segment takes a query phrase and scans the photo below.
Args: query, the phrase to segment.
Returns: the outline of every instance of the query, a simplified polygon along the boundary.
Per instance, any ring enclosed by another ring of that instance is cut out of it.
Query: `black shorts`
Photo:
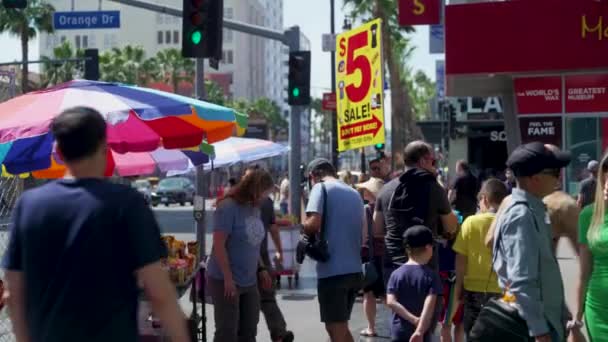
[[[384,269],[382,257],[374,257],[373,262],[374,265],[378,274],[378,277],[374,283],[368,286],[363,288],[364,293],[372,292],[376,298],[384,297],[386,294],[385,284],[385,280],[383,274],[383,269]],[[369,258],[367,257],[363,257],[362,260],[363,263],[368,262]]]
[[[318,299],[320,307],[320,314],[321,322],[326,323],[331,323],[346,322],[350,320],[351,314],[358,291],[361,289],[362,277],[362,273],[349,274],[334,276],[326,278],[318,279]]]

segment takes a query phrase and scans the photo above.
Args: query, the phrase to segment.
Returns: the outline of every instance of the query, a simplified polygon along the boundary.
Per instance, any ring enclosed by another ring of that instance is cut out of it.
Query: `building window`
[[[180,40],[180,35],[179,31],[173,31],[173,43],[175,44],[179,44]]]
[[[227,52],[226,50],[226,64],[233,64],[233,52],[232,50],[228,50]]]
[[[80,49],[81,47],[81,37],[78,35],[76,35],[75,38],[75,45],[76,49]]]
[[[223,32],[223,42],[226,43],[232,43],[233,41],[233,31],[229,29],[224,29]]]
[[[66,36],[61,36],[60,40],[62,44],[63,43],[66,41]]]
[[[89,46],[88,41],[88,37],[89,36],[86,35],[82,36],[82,48],[87,49]]]
[[[171,31],[166,31],[165,34],[165,43],[167,44],[171,44]]]
[[[90,37],[89,45],[91,48],[95,48],[96,46],[96,36],[95,34],[91,36]]]
[[[158,31],[157,34],[157,43],[159,44],[163,44],[163,33],[162,31]]]
[[[159,13],[157,13],[156,16],[156,24],[158,25],[162,24],[163,20],[163,15]]]
[[[234,13],[233,8],[227,7],[229,8],[224,8],[224,17],[227,19],[233,19]]]

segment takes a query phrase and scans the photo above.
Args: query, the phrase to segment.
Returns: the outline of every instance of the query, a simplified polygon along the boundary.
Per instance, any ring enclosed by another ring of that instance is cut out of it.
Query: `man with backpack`
[[[386,246],[384,268],[385,283],[387,282],[392,272],[407,261],[404,245],[403,235],[408,228],[417,225],[423,225],[429,227],[435,237],[446,233],[451,234],[456,232],[458,225],[458,219],[453,213],[445,191],[436,180],[437,171],[436,167],[437,161],[434,150],[429,144],[423,141],[414,141],[405,146],[404,153],[405,170],[402,175],[386,184],[382,189],[377,199],[374,216],[374,228],[377,233],[384,233]],[[435,252],[433,258],[428,265],[435,270],[439,269]],[[443,232],[438,228],[443,226]]]

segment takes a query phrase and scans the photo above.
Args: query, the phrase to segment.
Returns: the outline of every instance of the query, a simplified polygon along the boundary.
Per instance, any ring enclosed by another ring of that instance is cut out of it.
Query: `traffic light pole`
[[[289,212],[299,220],[301,217],[301,205],[302,191],[300,175],[301,151],[300,145],[301,143],[301,122],[300,118],[303,111],[303,106],[292,106],[289,121],[289,144],[291,148],[289,156],[289,178],[290,182],[289,189],[289,202],[290,208]]]

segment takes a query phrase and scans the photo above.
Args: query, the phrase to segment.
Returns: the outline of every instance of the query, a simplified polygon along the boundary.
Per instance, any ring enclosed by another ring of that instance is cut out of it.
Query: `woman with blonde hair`
[[[585,207],[580,214],[579,223],[579,254],[580,272],[577,290],[577,309],[575,323],[579,325],[584,316],[589,337],[593,341],[599,341],[605,339],[608,333],[608,227],[606,205],[608,198],[608,151],[603,157],[600,166],[596,188],[595,202]]]

